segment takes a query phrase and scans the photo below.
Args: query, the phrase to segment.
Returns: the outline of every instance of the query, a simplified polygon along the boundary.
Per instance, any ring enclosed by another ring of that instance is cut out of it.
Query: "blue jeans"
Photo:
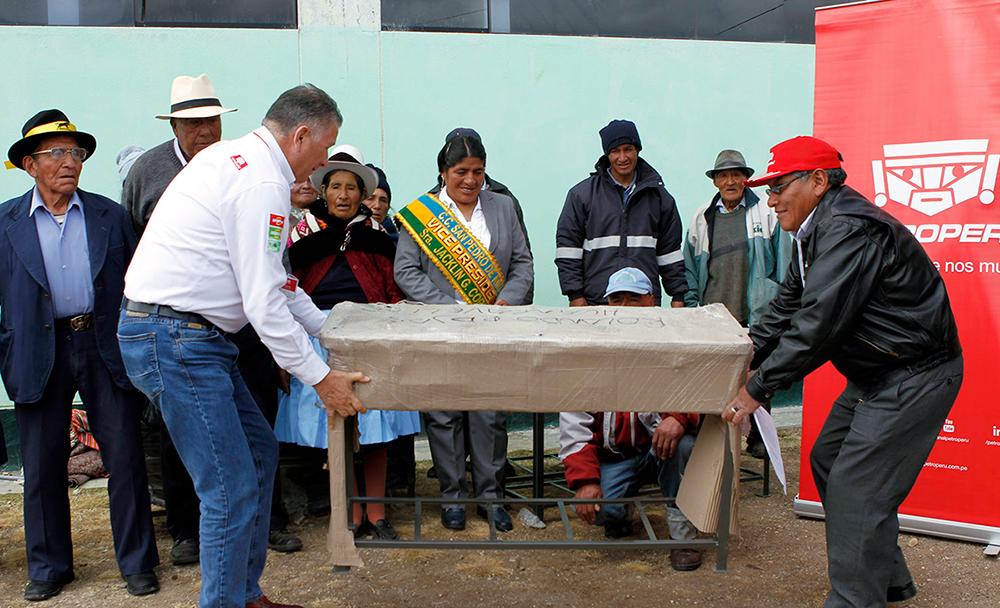
[[[680,441],[674,456],[667,460],[660,460],[653,455],[651,451],[615,462],[602,462],[600,466],[601,476],[600,482],[603,498],[633,497],[637,494],[642,485],[654,481],[658,484],[664,497],[676,497],[686,465],[694,445],[695,436],[685,434]],[[667,507],[668,525],[671,537],[676,540],[690,540],[696,538],[697,530],[675,505]],[[602,504],[598,522],[604,525],[615,525],[626,520],[628,515],[624,504]]]
[[[156,315],[122,311],[117,334],[125,367],[131,381],[160,411],[179,454],[194,483],[201,505],[200,530],[200,557],[202,584],[200,602],[201,608],[240,608],[263,595],[258,582],[265,565],[273,484],[278,458],[278,445],[275,435],[249,392],[236,366],[238,349],[215,328]]]

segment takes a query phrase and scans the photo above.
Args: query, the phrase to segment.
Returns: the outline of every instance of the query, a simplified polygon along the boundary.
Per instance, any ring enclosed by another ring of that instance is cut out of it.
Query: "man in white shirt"
[[[306,334],[318,335],[325,318],[282,266],[291,184],[325,164],[329,147],[335,144],[342,118],[336,103],[323,91],[307,83],[284,92],[269,109],[260,128],[239,139],[219,143],[199,153],[171,183],[158,203],[126,275],[125,299],[119,325],[119,340],[129,378],[160,410],[201,501],[200,542],[202,584],[201,607],[284,607],[265,598],[258,583],[266,558],[269,512],[278,453],[276,437],[252,398],[236,366],[237,349],[221,332],[235,333],[249,322],[281,367],[316,389],[328,412],[348,416],[365,410],[353,393],[353,382],[368,382],[364,375],[332,370],[312,349]]]

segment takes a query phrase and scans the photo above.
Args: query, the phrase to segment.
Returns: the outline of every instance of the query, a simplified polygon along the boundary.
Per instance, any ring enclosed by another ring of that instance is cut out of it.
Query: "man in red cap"
[[[879,606],[913,597],[917,592],[898,543],[898,507],[911,489],[957,396],[963,377],[963,361],[955,323],[944,284],[936,268],[908,229],[847,185],[840,154],[830,145],[814,137],[796,137],[773,146],[766,174],[747,182],[748,186],[767,185],[768,205],[775,210],[782,228],[796,237],[791,267],[768,311],[749,329],[755,351],[751,369],[756,371],[724,413],[723,417],[737,424],[774,394],[829,361],[848,379],[844,391],[836,400],[810,455],[812,472],[825,510],[830,589],[825,608]]]

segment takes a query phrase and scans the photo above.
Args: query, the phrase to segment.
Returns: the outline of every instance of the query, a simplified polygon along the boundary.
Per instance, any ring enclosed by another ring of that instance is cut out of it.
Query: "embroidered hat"
[[[755,187],[769,182],[784,175],[799,171],[811,171],[817,169],[837,169],[842,168],[842,157],[838,151],[825,141],[809,136],[799,136],[779,143],[772,147],[769,161],[765,173],[746,182],[747,187]]]
[[[653,293],[652,285],[648,277],[639,269],[632,267],[626,267],[612,274],[609,278],[607,289],[604,295],[605,299],[612,294],[622,292],[628,292],[643,295],[649,295]]]
[[[211,81],[205,73],[195,77],[183,75],[177,76],[172,82],[170,98],[170,113],[156,115],[156,118],[165,120],[173,118],[187,119],[192,118],[205,118],[218,116],[225,113],[237,111],[237,108],[223,108]]]
[[[12,144],[7,152],[8,160],[4,162],[6,169],[23,168],[22,163],[24,157],[33,153],[41,139],[55,135],[67,135],[74,138],[80,147],[84,148],[87,152],[87,158],[91,157],[96,149],[96,139],[92,135],[78,130],[62,111],[54,109],[40,111],[30,118],[22,127],[22,138]]]
[[[310,179],[317,192],[323,194],[323,181],[330,173],[340,170],[344,170],[354,173],[363,179],[366,195],[370,196],[378,186],[378,176],[374,169],[365,165],[363,155],[357,147],[347,144],[343,144],[335,147],[326,165],[313,172]]]

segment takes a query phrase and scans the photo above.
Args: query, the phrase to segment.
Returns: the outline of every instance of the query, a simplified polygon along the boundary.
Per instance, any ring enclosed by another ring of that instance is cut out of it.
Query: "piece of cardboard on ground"
[[[737,393],[752,350],[746,332],[722,305],[688,308],[581,307],[577,308],[397,304],[391,305],[343,303],[335,306],[323,329],[321,342],[330,352],[331,365],[339,369],[364,372],[372,383],[355,387],[365,407],[390,410],[499,410],[529,412],[591,411],[677,411],[715,414],[706,418],[709,431],[700,435],[695,447],[694,471],[690,464],[680,488],[688,507],[680,506],[700,530],[715,531],[722,475],[725,440],[720,428],[711,423]],[[336,502],[336,495],[346,496],[343,462],[334,463],[335,444],[343,446],[343,427],[331,427],[331,517],[330,548],[334,565],[352,565],[360,559],[346,528],[346,501]],[[732,475],[738,480],[738,453]]]
[[[677,505],[691,523],[702,532],[715,533],[718,527],[723,485],[723,472],[727,431],[733,472],[731,489],[730,520],[730,535],[739,536],[738,515],[738,487],[740,475],[741,434],[718,415],[705,415],[691,456],[686,467],[677,498]]]

